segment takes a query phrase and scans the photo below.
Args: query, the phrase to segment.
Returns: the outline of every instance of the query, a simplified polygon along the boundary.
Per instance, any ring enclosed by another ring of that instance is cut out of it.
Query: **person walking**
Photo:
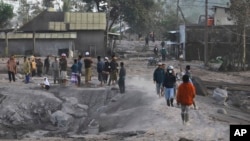
[[[161,88],[163,83],[164,75],[164,69],[162,67],[162,62],[161,64],[159,61],[158,66],[155,70],[153,74],[153,80],[156,85],[156,91],[158,96],[161,97]]]
[[[82,68],[83,63],[82,60],[82,55],[80,55],[79,54],[77,63],[78,67],[78,73],[77,77],[78,81],[78,86],[82,85],[81,84]]]
[[[98,63],[97,61],[97,67],[98,79],[100,82],[100,86],[104,85],[103,84],[103,76],[104,64],[101,60],[101,58],[99,55],[97,58]]]
[[[53,72],[52,72],[54,83],[55,85],[57,80],[58,84],[59,83],[59,79],[60,69],[59,61],[57,57],[55,57],[54,60],[54,62],[52,62],[51,67]]]
[[[125,84],[126,70],[124,66],[124,62],[120,62],[120,66],[119,77],[118,82],[120,93],[125,93]]]
[[[14,83],[16,79],[15,80],[15,75],[17,72],[17,65],[15,60],[14,55],[11,55],[8,61],[7,62],[7,66],[8,74],[9,82],[13,81]]]
[[[193,84],[192,76],[191,69],[190,65],[186,65],[185,71],[185,75],[188,75],[189,77],[189,81]],[[195,104],[195,99],[193,99],[193,104],[195,111],[197,109],[196,102]]]
[[[46,59],[44,61],[44,66],[45,74],[47,74],[47,76],[49,71],[50,65],[50,63],[49,54]]]
[[[78,84],[78,75],[77,77],[78,73],[78,66],[77,59],[74,59],[74,62],[72,66],[71,67],[71,82],[77,86]]]
[[[172,106],[173,108],[174,95],[174,91],[176,80],[176,76],[174,75],[173,66],[169,66],[168,65],[167,70],[164,77],[163,84],[163,85],[165,89],[165,97],[167,104],[167,106]]]
[[[30,63],[25,55],[24,59],[23,68],[23,72],[25,76],[25,83],[28,84],[30,80],[30,70],[31,66],[30,68]]]
[[[195,89],[194,85],[188,80],[190,79],[188,75],[184,75],[182,78],[183,82],[178,88],[177,97],[177,103],[181,104],[181,115],[182,121],[184,125],[188,125],[189,117],[189,106],[192,105],[195,97]]]
[[[62,53],[61,58],[59,63],[60,67],[60,73],[61,77],[60,75],[62,81],[62,85],[66,86],[67,80],[67,63],[66,54],[64,53]]]
[[[85,83],[88,84],[89,82],[90,80],[91,82],[92,70],[92,64],[93,62],[88,51],[87,53],[86,51],[84,60],[85,72]]]
[[[104,84],[107,84],[109,75],[110,73],[110,67],[111,69],[109,59],[108,57],[105,57],[104,62],[103,76]]]

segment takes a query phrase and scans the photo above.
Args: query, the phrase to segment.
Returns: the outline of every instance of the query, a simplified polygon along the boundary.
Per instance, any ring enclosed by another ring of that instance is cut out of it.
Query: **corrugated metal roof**
[[[106,13],[83,13],[77,12],[79,13],[68,12],[62,13],[64,12],[54,12],[44,11],[32,20],[20,28],[19,31],[30,32],[36,31],[37,32],[58,31],[82,30],[106,30]]]

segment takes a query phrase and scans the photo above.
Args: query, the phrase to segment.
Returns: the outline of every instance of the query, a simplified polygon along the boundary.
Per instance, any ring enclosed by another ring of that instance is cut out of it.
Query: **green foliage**
[[[6,4],[2,1],[0,1],[0,27],[3,28],[14,15],[13,11],[13,7],[11,5],[7,4]]]
[[[52,7],[53,7],[53,2],[52,4],[53,0],[43,0],[42,2],[43,6],[47,8]]]
[[[63,12],[69,12],[71,8],[70,7],[70,0],[63,0],[64,4],[63,5]]]

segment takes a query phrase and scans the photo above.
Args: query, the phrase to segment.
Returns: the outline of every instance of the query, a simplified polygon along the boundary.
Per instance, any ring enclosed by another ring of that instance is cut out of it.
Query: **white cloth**
[[[46,85],[50,86],[50,84],[47,77],[43,78],[46,79],[44,81],[44,85]]]

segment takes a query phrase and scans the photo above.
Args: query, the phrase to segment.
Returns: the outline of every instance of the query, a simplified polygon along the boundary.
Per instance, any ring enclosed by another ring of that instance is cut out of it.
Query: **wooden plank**
[[[193,83],[196,89],[196,94],[198,95],[207,96],[209,94],[207,90],[207,89],[203,83],[203,82],[199,77],[195,76],[193,76]]]

